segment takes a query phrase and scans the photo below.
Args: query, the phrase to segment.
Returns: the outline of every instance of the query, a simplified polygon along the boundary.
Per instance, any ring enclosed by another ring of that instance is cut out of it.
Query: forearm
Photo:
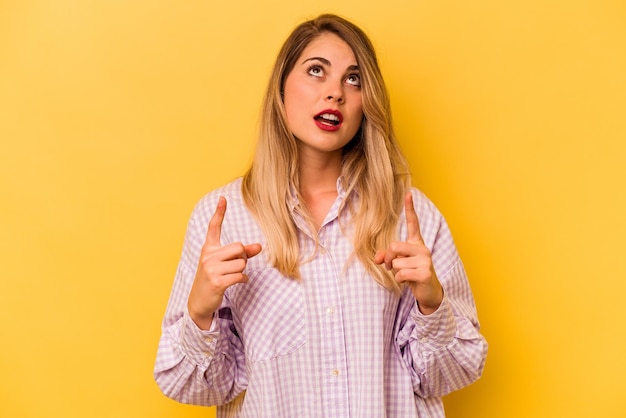
[[[232,351],[215,324],[209,331],[200,330],[186,314],[181,319],[168,328],[164,328],[159,345],[154,373],[156,382],[165,395],[180,402],[198,405],[214,405],[226,403],[236,395],[238,375],[237,356]]]
[[[412,316],[417,325],[409,341],[410,361],[415,372],[414,389],[417,394],[423,397],[440,397],[471,384],[481,376],[484,367],[487,350],[487,343],[477,328],[471,321],[464,317],[455,316],[449,303],[445,298],[439,309],[429,316],[422,315],[416,310]],[[425,320],[431,323],[424,324]]]
[[[200,329],[190,317],[187,307],[188,294],[195,272],[182,260],[179,264],[165,315],[154,370],[155,380],[165,395],[180,402],[202,405],[213,405],[227,402],[232,396],[232,392],[236,387],[239,355],[236,353],[239,340],[230,334],[227,323],[217,318],[204,330]]]
[[[409,363],[413,372],[414,391],[422,397],[440,397],[470,384],[480,377],[484,367],[487,350],[487,344],[480,332],[475,306],[462,263],[458,259],[442,276],[442,283],[445,290],[443,300],[437,309],[427,315],[421,312],[412,294],[406,295],[405,312],[406,323],[399,336],[399,341],[404,344],[403,351],[405,361]]]

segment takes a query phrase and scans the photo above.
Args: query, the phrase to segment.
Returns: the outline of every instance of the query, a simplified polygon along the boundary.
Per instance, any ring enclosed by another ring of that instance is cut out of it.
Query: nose
[[[341,83],[331,83],[333,84],[329,84],[329,88],[325,97],[326,101],[331,101],[329,102],[335,101],[338,103],[343,103],[344,99],[343,89]]]
[[[343,101],[343,97],[341,95],[337,96],[330,95],[326,97],[327,102],[328,101],[332,101],[335,100],[339,103],[342,103]]]

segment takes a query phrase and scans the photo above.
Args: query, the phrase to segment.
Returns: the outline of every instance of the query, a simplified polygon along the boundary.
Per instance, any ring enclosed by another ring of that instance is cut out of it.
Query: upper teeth
[[[328,120],[335,121],[339,121],[339,117],[337,115],[331,114],[323,114],[319,116],[321,117]]]

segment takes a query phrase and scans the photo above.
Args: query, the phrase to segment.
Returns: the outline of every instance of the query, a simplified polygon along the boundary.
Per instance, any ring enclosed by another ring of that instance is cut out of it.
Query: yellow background
[[[0,417],[108,417],[159,418],[212,416],[212,409],[179,405],[161,395],[151,375],[162,318],[191,208],[205,192],[243,173],[250,160],[260,101],[274,56],[292,26],[325,10],[350,17],[367,31],[375,42],[391,94],[397,132],[413,166],[415,184],[426,192],[447,216],[469,274],[490,351],[484,376],[478,383],[445,399],[450,418],[625,417],[626,227],[626,3],[622,0],[504,0],[270,1],[2,0],[0,12]]]

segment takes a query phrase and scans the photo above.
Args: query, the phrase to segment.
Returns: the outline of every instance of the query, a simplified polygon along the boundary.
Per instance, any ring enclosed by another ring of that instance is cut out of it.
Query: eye
[[[346,78],[346,83],[350,85],[357,86],[361,86],[361,79],[359,74],[349,74]]]
[[[316,77],[322,77],[324,76],[324,72],[323,67],[317,64],[315,64],[308,67],[307,72],[310,75]]]

